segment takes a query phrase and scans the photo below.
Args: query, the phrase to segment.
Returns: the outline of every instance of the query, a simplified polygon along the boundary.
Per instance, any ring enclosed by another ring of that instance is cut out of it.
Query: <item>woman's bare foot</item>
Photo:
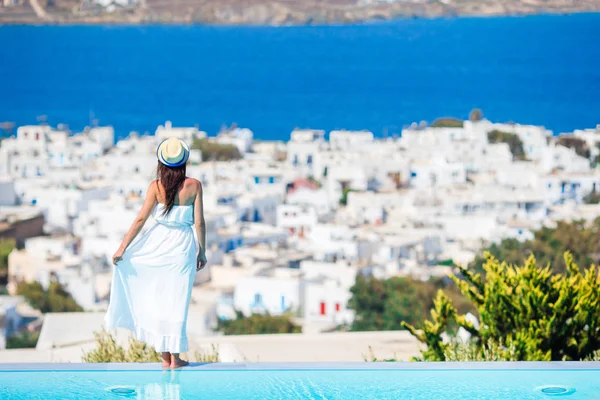
[[[162,361],[162,367],[165,368],[169,368],[171,365],[171,353],[167,352],[163,352],[161,353]]]
[[[178,354],[172,354],[171,357],[171,362],[170,367],[173,368],[180,368],[189,365],[189,362],[181,359]]]

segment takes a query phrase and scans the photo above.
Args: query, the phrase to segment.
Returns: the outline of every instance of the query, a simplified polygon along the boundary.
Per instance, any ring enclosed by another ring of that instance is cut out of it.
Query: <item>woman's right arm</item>
[[[140,211],[130,227],[118,250],[113,256],[113,264],[115,264],[121,260],[126,249],[139,233],[143,227],[157,203],[156,194],[156,188],[155,181],[151,183],[146,192],[146,197],[143,205]]]
[[[198,180],[198,185],[194,205],[194,223],[196,230],[199,244],[200,248],[197,260],[198,264],[197,266],[197,270],[201,269],[205,266],[207,261],[205,252],[206,248],[206,229],[204,216],[203,209],[202,189],[202,185]]]

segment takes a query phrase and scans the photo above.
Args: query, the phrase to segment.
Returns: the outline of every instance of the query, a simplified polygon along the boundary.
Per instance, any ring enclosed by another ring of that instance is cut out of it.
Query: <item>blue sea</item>
[[[392,135],[414,121],[431,121],[440,116],[467,117],[471,108],[480,107],[487,118],[496,121],[543,125],[557,133],[600,124],[600,14],[579,14],[518,17],[438,19],[412,19],[346,26],[253,27],[164,26],[0,26],[0,121],[14,121],[17,125],[35,123],[38,115],[46,115],[50,125],[66,123],[75,131],[95,120],[101,125],[113,125],[121,138],[131,131],[154,132],[156,126],[170,120],[177,126],[197,126],[212,135],[225,125],[235,124],[252,129],[258,139],[287,139],[293,127],[328,129],[371,129],[377,136]]]

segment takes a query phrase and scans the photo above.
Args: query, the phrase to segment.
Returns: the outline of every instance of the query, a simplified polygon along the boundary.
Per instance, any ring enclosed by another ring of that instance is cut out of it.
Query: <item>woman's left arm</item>
[[[154,180],[149,186],[146,193],[146,197],[143,205],[139,213],[136,217],[117,251],[113,256],[113,264],[115,264],[122,259],[122,257],[126,249],[139,233],[153,210],[157,203],[156,192],[156,184]]]

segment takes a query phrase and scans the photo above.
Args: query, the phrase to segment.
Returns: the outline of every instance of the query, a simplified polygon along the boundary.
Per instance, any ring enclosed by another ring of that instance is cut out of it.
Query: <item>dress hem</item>
[[[140,327],[121,323],[115,324],[107,324],[108,329],[120,328],[129,330],[133,333],[136,340],[143,342],[152,347],[158,352],[182,353],[188,351],[188,341],[186,336],[180,336],[158,335]]]

